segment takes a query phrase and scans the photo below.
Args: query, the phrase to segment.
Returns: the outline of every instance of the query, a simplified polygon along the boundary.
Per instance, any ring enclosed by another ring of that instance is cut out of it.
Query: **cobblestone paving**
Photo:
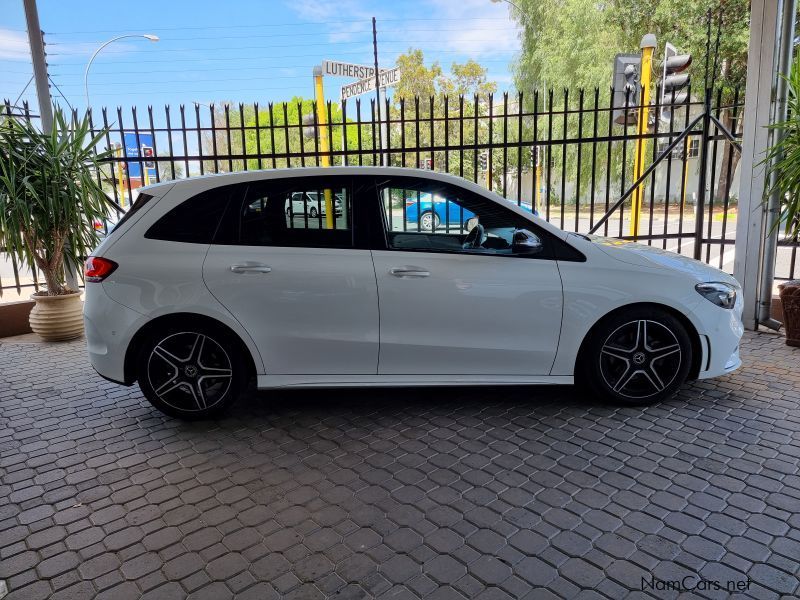
[[[268,598],[573,598],[676,597],[677,591],[647,587],[676,579],[694,587],[700,579],[748,587],[739,597],[797,597],[800,593],[800,350],[789,349],[773,334],[748,334],[742,347],[746,366],[733,376],[687,386],[674,401],[645,409],[605,407],[562,388],[379,390],[252,393],[223,421],[187,424],[164,417],[144,401],[137,387],[125,388],[101,380],[87,365],[83,341],[58,345],[0,343],[0,579],[7,581],[10,599]],[[699,596],[728,597],[727,590],[696,591]]]

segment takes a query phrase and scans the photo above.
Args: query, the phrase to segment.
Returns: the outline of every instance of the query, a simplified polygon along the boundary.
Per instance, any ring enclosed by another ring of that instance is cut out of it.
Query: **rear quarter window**
[[[230,197],[230,188],[226,187],[208,190],[186,200],[175,206],[150,227],[146,233],[144,238],[187,243],[210,244],[225,211]]]
[[[154,197],[150,194],[140,193],[136,200],[126,213],[122,217],[114,227],[114,229],[118,229],[129,219],[146,205]]]

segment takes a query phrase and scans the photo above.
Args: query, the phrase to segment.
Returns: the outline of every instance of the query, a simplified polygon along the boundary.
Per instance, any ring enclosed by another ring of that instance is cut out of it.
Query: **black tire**
[[[428,210],[420,214],[418,221],[420,231],[434,231],[439,228],[440,222],[439,215],[432,211]],[[427,228],[422,224],[426,216],[432,216],[433,228]]]
[[[170,416],[187,420],[205,419],[219,415],[229,408],[238,398],[246,387],[248,378],[247,363],[237,344],[224,332],[208,325],[173,327],[154,333],[141,345],[137,362],[137,379],[142,392],[154,407]]]
[[[640,307],[617,313],[603,320],[593,331],[581,351],[576,371],[576,382],[584,387],[587,391],[598,395],[604,400],[615,404],[632,405],[652,404],[671,397],[687,379],[692,363],[692,344],[687,330],[679,320],[667,312],[656,308]]]
[[[317,208],[312,206],[309,210],[309,217],[312,218],[317,218],[319,213],[318,214]]]

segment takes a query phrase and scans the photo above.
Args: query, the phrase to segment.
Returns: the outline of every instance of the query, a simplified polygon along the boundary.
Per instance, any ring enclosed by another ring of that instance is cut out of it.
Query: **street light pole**
[[[84,80],[86,105],[87,111],[90,107],[88,81],[89,70],[94,60],[99,53],[101,51],[110,44],[121,39],[130,38],[143,38],[153,42],[159,42],[159,37],[152,34],[127,34],[125,35],[117,36],[107,41],[95,50],[88,62],[85,71]]]

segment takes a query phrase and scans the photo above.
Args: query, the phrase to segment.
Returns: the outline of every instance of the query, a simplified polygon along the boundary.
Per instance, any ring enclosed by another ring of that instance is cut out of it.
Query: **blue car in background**
[[[408,223],[413,223],[415,230],[417,226],[422,231],[429,231],[443,227],[458,229],[462,227],[468,231],[472,229],[469,222],[477,215],[453,202],[438,196],[433,197],[435,202],[431,203],[431,194],[424,193],[419,195],[406,198],[405,203],[406,207],[405,218]],[[522,203],[519,207],[538,216],[537,211],[529,204]]]

